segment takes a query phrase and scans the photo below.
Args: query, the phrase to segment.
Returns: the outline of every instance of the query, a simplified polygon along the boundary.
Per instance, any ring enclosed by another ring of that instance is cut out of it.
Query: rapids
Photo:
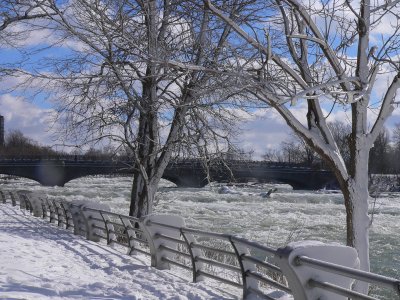
[[[317,240],[325,242],[338,242],[344,244],[346,235],[345,212],[342,195],[336,191],[293,191],[289,185],[263,184],[228,186],[232,193],[220,194],[221,185],[217,184],[199,188],[179,188],[163,180],[156,197],[155,213],[180,215],[186,219],[186,226],[205,230],[238,235],[268,245],[278,247],[295,240]],[[67,183],[65,187],[44,187],[33,181],[19,178],[11,179],[4,178],[0,180],[1,189],[40,191],[50,197],[69,200],[89,200],[107,203],[115,213],[128,214],[131,178],[127,177],[108,177],[96,176],[77,179]],[[370,212],[373,216],[373,221],[370,229],[371,271],[388,276],[400,278],[400,193],[385,193],[376,198],[371,198]],[[272,188],[276,188],[269,199],[262,196]]]

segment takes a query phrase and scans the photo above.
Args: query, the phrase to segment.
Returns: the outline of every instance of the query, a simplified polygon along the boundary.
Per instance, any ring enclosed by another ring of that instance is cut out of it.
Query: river
[[[345,223],[345,211],[342,194],[334,191],[293,191],[289,185],[258,185],[229,187],[230,194],[217,193],[222,186],[217,185],[200,188],[177,188],[167,181],[163,181],[157,194],[157,202],[154,213],[182,215],[188,227],[238,235],[268,245],[277,247],[284,245],[289,241],[310,240],[345,243],[346,230]],[[115,213],[128,214],[131,178],[125,177],[108,177],[96,176],[77,179],[67,183],[65,187],[45,187],[26,179],[1,179],[0,183],[1,189],[40,191],[51,197],[71,200],[88,200],[107,203]],[[370,213],[374,215],[370,231],[371,271],[388,276],[400,278],[400,193],[385,193],[375,199],[371,198]],[[270,198],[261,197],[271,188],[277,188]]]

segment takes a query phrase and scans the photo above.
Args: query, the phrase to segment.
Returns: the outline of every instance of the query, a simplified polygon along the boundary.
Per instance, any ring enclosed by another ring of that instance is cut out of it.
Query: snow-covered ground
[[[71,232],[57,227],[41,219],[33,217],[29,213],[7,204],[0,204],[0,299],[128,299],[132,300],[137,299],[149,300],[154,299],[208,299],[237,299],[238,296],[217,287],[211,287],[209,283],[192,283],[182,274],[178,274],[167,271],[162,271],[149,267],[150,262],[148,258],[141,256],[130,257],[119,251],[108,246],[88,241],[75,235]]]

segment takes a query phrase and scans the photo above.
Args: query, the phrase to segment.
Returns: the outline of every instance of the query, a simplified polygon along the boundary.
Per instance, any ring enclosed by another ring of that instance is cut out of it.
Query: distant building
[[[5,144],[4,126],[4,117],[0,115],[0,146],[4,146]]]

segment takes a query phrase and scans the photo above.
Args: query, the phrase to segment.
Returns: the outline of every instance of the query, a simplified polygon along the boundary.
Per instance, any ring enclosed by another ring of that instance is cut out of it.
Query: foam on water
[[[326,242],[336,242],[345,243],[346,230],[345,221],[345,211],[342,194],[330,191],[311,192],[307,191],[293,191],[286,185],[262,185],[229,187],[241,192],[237,194],[218,194],[219,185],[207,186],[201,189],[187,188],[176,188],[170,183],[163,181],[157,195],[157,204],[153,212],[157,213],[182,215],[186,220],[186,224],[190,227],[218,232],[235,234],[253,240],[276,247],[284,245],[289,241],[311,239]],[[129,203],[131,178],[125,177],[116,177],[112,178],[97,176],[77,179],[67,183],[65,187],[43,187],[32,181],[24,179],[11,180],[0,182],[4,188],[41,191],[51,197],[73,201],[86,199],[94,201],[105,202],[112,207],[112,211],[123,214],[127,214],[129,210]],[[375,206],[371,203],[371,212],[374,211],[373,221],[370,232],[371,256],[371,265],[372,271],[389,276],[400,277],[400,194],[391,193],[375,200]],[[260,193],[267,191],[271,188],[277,188],[270,199],[261,197]]]

